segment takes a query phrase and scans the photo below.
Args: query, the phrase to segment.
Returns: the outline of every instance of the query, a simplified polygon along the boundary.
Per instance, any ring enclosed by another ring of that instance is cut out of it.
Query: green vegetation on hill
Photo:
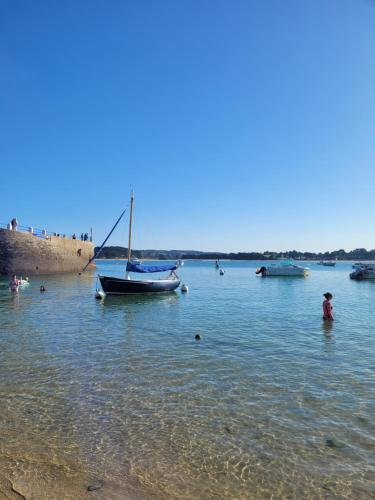
[[[283,258],[290,258],[300,260],[375,260],[375,250],[367,250],[363,248],[359,248],[348,252],[342,249],[329,252],[320,253],[308,252],[300,252],[295,250],[283,252],[275,252],[267,251],[262,253],[258,252],[245,252],[233,253],[211,252],[204,252],[188,250],[132,250],[132,256],[137,258],[144,259],[174,260],[179,259],[221,259],[244,260],[271,260]],[[106,259],[127,258],[127,248],[118,246],[109,246],[103,248],[99,256]],[[100,248],[95,247],[95,252]]]

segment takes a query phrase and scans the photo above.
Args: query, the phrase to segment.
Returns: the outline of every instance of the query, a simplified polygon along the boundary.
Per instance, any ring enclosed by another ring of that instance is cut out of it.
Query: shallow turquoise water
[[[31,285],[14,297],[4,286],[0,290],[0,394],[3,406],[0,415],[0,482],[5,492],[9,480],[19,493],[35,498],[85,498],[88,483],[104,479],[103,488],[90,494],[94,498],[255,498],[326,498],[367,498],[375,496],[375,331],[375,283],[350,281],[351,263],[338,263],[335,269],[312,264],[309,278],[261,278],[254,275],[257,262],[222,262],[226,274],[220,277],[212,262],[188,261],[179,273],[190,291],[157,296],[94,299],[95,273],[31,278]],[[322,321],[322,292],[332,291],[335,321],[330,326]],[[98,272],[121,275],[124,263],[117,261],[99,261]],[[38,292],[41,282],[48,288],[45,294]],[[198,332],[202,341],[193,339]]]

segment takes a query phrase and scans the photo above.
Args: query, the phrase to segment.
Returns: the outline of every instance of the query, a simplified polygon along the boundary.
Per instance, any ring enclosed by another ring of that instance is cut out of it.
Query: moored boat
[[[175,290],[180,284],[178,277],[172,275],[166,279],[146,280],[141,280],[127,279],[108,276],[103,276],[99,275],[99,279],[103,290],[107,295],[119,295],[143,293],[168,292]]]
[[[369,264],[358,262],[356,264],[355,262],[352,266],[353,269],[360,269],[364,267],[367,267],[365,266]]]
[[[309,268],[305,267],[299,266],[290,261],[282,261],[277,263],[266,266],[262,266],[256,270],[256,274],[263,277],[270,276],[308,276],[309,272]]]
[[[351,274],[350,272],[350,278],[353,279],[357,280],[368,279],[375,279],[375,265],[373,264],[362,264],[356,268]]]
[[[131,195],[130,208],[129,235],[127,263],[126,268],[126,273],[124,278],[109,276],[98,275],[101,286],[105,294],[110,295],[122,295],[144,293],[155,293],[170,292],[178,288],[180,284],[180,280],[175,272],[179,266],[179,263],[160,265],[146,265],[131,259],[132,224],[134,199],[133,191]],[[152,279],[146,280],[132,279],[129,273],[155,273],[169,271],[171,272],[165,279]]]

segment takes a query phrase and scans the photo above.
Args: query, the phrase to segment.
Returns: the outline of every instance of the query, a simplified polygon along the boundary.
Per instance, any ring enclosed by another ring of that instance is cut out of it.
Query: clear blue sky
[[[1,175],[0,222],[6,222],[16,214],[21,223],[60,232],[79,233],[93,226],[96,243],[100,243],[128,201],[131,184],[136,191],[134,248],[187,249],[228,251],[275,250],[326,250],[375,246],[375,2],[367,0],[238,0],[80,1],[0,0],[0,149]],[[125,220],[109,243],[126,245],[127,225]]]

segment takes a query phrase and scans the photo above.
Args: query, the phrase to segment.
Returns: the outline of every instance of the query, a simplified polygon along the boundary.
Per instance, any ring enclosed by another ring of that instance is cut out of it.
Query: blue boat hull
[[[124,279],[108,276],[104,276],[98,275],[103,291],[108,295],[121,295],[145,293],[155,293],[170,292],[178,288],[180,284],[180,279],[143,280]]]

